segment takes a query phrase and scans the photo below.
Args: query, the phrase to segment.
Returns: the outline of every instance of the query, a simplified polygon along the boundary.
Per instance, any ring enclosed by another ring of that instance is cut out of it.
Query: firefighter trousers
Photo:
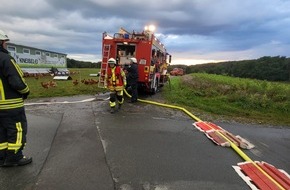
[[[136,102],[138,98],[138,84],[139,83],[135,82],[131,84],[130,83],[131,90],[132,88],[131,102]]]
[[[124,101],[123,94],[123,90],[119,91],[111,91],[110,94],[110,107],[113,108],[116,106],[116,98],[118,101],[119,105],[122,105]]]
[[[18,160],[22,158],[23,156],[22,151],[26,143],[27,125],[27,121],[26,117],[25,110],[24,108],[17,108],[19,109],[7,110],[0,110],[0,159],[4,159],[7,158],[11,160]]]

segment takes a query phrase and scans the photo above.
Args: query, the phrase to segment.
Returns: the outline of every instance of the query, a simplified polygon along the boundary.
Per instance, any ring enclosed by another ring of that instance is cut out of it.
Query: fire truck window
[[[155,53],[155,49],[153,49],[152,52],[152,57],[154,57]]]
[[[160,57],[161,52],[159,51],[161,50],[157,50],[157,57]]]
[[[130,45],[119,45],[118,48],[118,55],[121,56],[134,56],[135,54],[135,48],[137,47]]]

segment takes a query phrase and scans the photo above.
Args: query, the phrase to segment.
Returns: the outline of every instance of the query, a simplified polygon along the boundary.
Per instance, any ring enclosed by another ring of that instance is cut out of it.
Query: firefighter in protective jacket
[[[0,32],[0,166],[17,166],[24,165],[28,164],[32,162],[32,158],[23,156],[22,151],[26,143],[27,123],[24,106],[24,99],[26,99],[29,94],[29,88],[25,82],[23,77],[23,73],[12,57],[8,54],[6,41],[10,41],[8,37],[1,29]]]
[[[128,82],[127,88],[130,88],[132,92],[130,104],[131,103],[137,102],[138,96],[138,80],[139,76],[138,69],[137,59],[133,57],[129,59],[130,61],[128,66],[126,66],[124,70],[128,71],[127,72],[127,84]]]
[[[124,101],[123,92],[124,89],[126,85],[126,76],[123,70],[120,66],[116,64],[116,60],[114,58],[110,58],[108,61],[109,68],[108,66],[107,71],[105,78],[105,85],[110,91],[110,108],[111,108],[110,112],[113,114],[116,106],[116,98],[118,101],[118,109],[120,109]]]

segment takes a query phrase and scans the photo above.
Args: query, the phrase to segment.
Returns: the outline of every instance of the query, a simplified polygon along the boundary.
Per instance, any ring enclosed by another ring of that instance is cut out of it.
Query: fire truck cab
[[[169,76],[167,72],[167,67],[171,60],[171,55],[167,53],[167,52],[164,46],[155,36],[153,32],[149,30],[145,30],[139,33],[134,31],[130,33],[123,28],[121,28],[118,33],[116,33],[112,36],[105,32],[103,33],[102,46],[102,61],[100,73],[99,83],[99,87],[103,87],[106,71],[108,66],[107,62],[109,58],[115,58],[119,66],[124,67],[128,64],[131,57],[135,57],[137,59],[139,76],[138,83],[139,89],[143,89],[147,92],[156,93],[159,87],[163,86],[167,81]]]

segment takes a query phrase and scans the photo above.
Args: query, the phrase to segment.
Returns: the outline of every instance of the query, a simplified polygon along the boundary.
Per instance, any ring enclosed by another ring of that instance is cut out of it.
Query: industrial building
[[[30,68],[30,67],[35,68],[49,68],[53,67],[62,68],[66,68],[67,66],[67,54],[60,53],[36,48],[17,44],[12,43],[8,42],[10,43],[7,43],[7,48],[11,55],[21,67]]]

